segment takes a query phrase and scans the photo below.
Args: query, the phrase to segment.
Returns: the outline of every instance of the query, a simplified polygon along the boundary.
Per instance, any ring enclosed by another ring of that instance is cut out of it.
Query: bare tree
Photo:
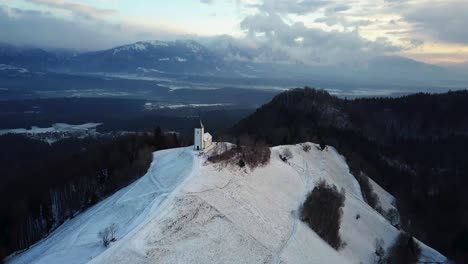
[[[293,156],[293,155],[290,149],[289,148],[285,148],[280,155],[280,158],[285,162],[294,157]]]
[[[102,241],[104,246],[107,247],[111,244],[109,243],[116,241],[116,235],[117,229],[118,229],[116,224],[114,223],[110,225],[112,226],[107,227],[102,231],[100,231],[98,235],[99,237]]]
[[[384,241],[381,239],[376,238],[374,243],[375,247],[375,264],[384,264],[385,262],[385,254],[384,245]]]
[[[398,227],[400,223],[400,216],[398,210],[394,208],[390,208],[384,215],[385,217],[393,226]]]

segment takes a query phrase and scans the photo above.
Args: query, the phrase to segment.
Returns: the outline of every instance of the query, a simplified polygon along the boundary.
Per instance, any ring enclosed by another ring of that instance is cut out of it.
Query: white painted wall
[[[204,128],[195,128],[194,133],[194,149],[197,150],[203,150],[204,148],[203,136],[204,132]]]

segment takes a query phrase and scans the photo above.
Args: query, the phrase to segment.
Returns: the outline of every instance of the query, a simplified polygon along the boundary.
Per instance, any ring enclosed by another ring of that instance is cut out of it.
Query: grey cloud
[[[362,64],[362,62],[371,57],[393,52],[401,50],[401,48],[393,45],[385,38],[381,38],[374,41],[368,41],[361,37],[357,31],[347,32],[335,31],[327,32],[319,29],[306,27],[303,23],[295,23],[290,25],[284,22],[282,18],[277,14],[260,13],[255,15],[247,17],[241,22],[241,27],[247,34],[248,38],[255,40],[259,43],[267,43],[278,52],[290,54],[290,61],[300,61],[304,63],[336,64],[351,63]],[[302,41],[295,41],[300,38]]]
[[[403,14],[405,20],[413,24],[414,28],[419,31],[430,34],[434,38],[443,41],[462,44],[468,44],[468,1],[456,1],[432,2],[428,4],[420,5],[407,9]]]
[[[273,13],[286,14],[293,14],[304,15],[312,12],[323,6],[327,5],[330,1],[322,0],[264,0],[262,4],[250,5],[252,7],[256,7],[261,11],[273,14]]]
[[[348,30],[352,30],[357,28],[371,25],[374,21],[367,19],[356,19],[359,17],[366,17],[360,14],[358,15],[356,10],[352,10],[353,6],[344,4],[337,2],[331,1],[324,10],[323,15],[325,16],[315,19],[314,22],[326,24],[328,26],[340,25],[344,28]],[[352,11],[351,14],[346,11]]]
[[[329,26],[339,25],[339,24],[346,28],[356,28],[371,25],[372,21],[368,19],[349,21],[344,18],[340,16],[333,15],[329,15],[324,17],[316,19],[315,22],[319,23],[323,23]]]
[[[117,14],[118,12],[114,10],[110,9],[100,9],[89,5],[78,3],[74,3],[68,2],[61,0],[24,0],[35,4],[63,10],[68,11],[78,16],[90,19],[101,19],[105,17]]]
[[[408,47],[409,49],[419,47],[423,45],[424,45],[424,41],[420,39],[414,38],[400,38],[400,40],[405,42],[408,43]]]
[[[50,48],[67,48],[83,50],[91,50],[102,49],[139,40],[144,36],[148,39],[166,39],[175,37],[175,34],[162,30],[151,30],[151,32],[125,24],[112,24],[96,20],[68,20],[59,18],[54,16],[48,12],[44,12],[5,7],[0,5],[0,37],[1,41],[16,44],[28,44],[41,47]]]
[[[338,5],[331,7],[329,10],[336,12],[341,12],[349,10],[352,8],[351,6],[342,4],[338,4]]]

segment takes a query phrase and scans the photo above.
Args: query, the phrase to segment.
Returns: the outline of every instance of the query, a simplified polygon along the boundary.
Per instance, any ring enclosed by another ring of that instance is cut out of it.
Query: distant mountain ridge
[[[398,81],[405,80],[467,80],[462,75],[448,70],[444,68],[397,56],[385,56],[375,57],[371,59],[361,67],[356,67],[352,65],[312,65],[292,59],[285,53],[265,45],[256,48],[244,45],[229,37],[221,37],[208,41],[183,40],[165,41],[141,41],[104,50],[88,52],[77,52],[49,51],[32,47],[19,47],[6,44],[0,44],[0,64],[25,68],[30,70],[51,71],[103,73],[125,73],[145,75],[165,74],[214,76],[229,77],[243,77],[325,79],[334,79],[338,77],[351,80],[374,81],[386,82],[394,80]]]
[[[2,43],[0,43],[0,64],[7,65],[14,67],[25,67],[37,70],[47,68],[51,65],[58,63],[58,55],[38,48],[32,47],[20,47]]]
[[[68,66],[70,70],[86,71],[90,69],[97,71],[108,72],[136,72],[141,71],[178,72],[197,73],[201,74],[205,71],[215,71],[221,61],[216,55],[200,44],[194,41],[179,41],[155,41],[137,42],[129,45],[125,45],[102,51],[91,52],[80,54],[70,59]]]

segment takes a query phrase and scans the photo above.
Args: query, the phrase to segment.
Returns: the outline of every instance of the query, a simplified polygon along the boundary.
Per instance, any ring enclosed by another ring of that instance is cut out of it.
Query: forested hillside
[[[279,95],[233,128],[231,132],[237,136],[248,135],[259,141],[274,145],[287,144],[310,141],[333,146],[345,156],[352,172],[361,184],[366,201],[379,211],[379,203],[368,184],[367,175],[393,194],[398,200],[398,206],[402,219],[401,224],[403,229],[461,263],[468,261],[468,197],[465,190],[468,183],[466,158],[468,154],[468,91],[449,92],[444,94],[418,94],[395,98],[341,99],[320,90],[307,88],[292,90]]]
[[[154,150],[177,147],[185,144],[174,134],[164,134],[159,128],[150,133],[131,134],[102,142],[92,139],[69,139],[50,145],[44,142],[28,139],[18,135],[9,135],[0,137],[1,148],[0,155],[1,174],[0,185],[0,261],[6,256],[17,250],[25,249],[47,235],[65,221],[117,191],[145,174],[153,159],[152,154]]]

